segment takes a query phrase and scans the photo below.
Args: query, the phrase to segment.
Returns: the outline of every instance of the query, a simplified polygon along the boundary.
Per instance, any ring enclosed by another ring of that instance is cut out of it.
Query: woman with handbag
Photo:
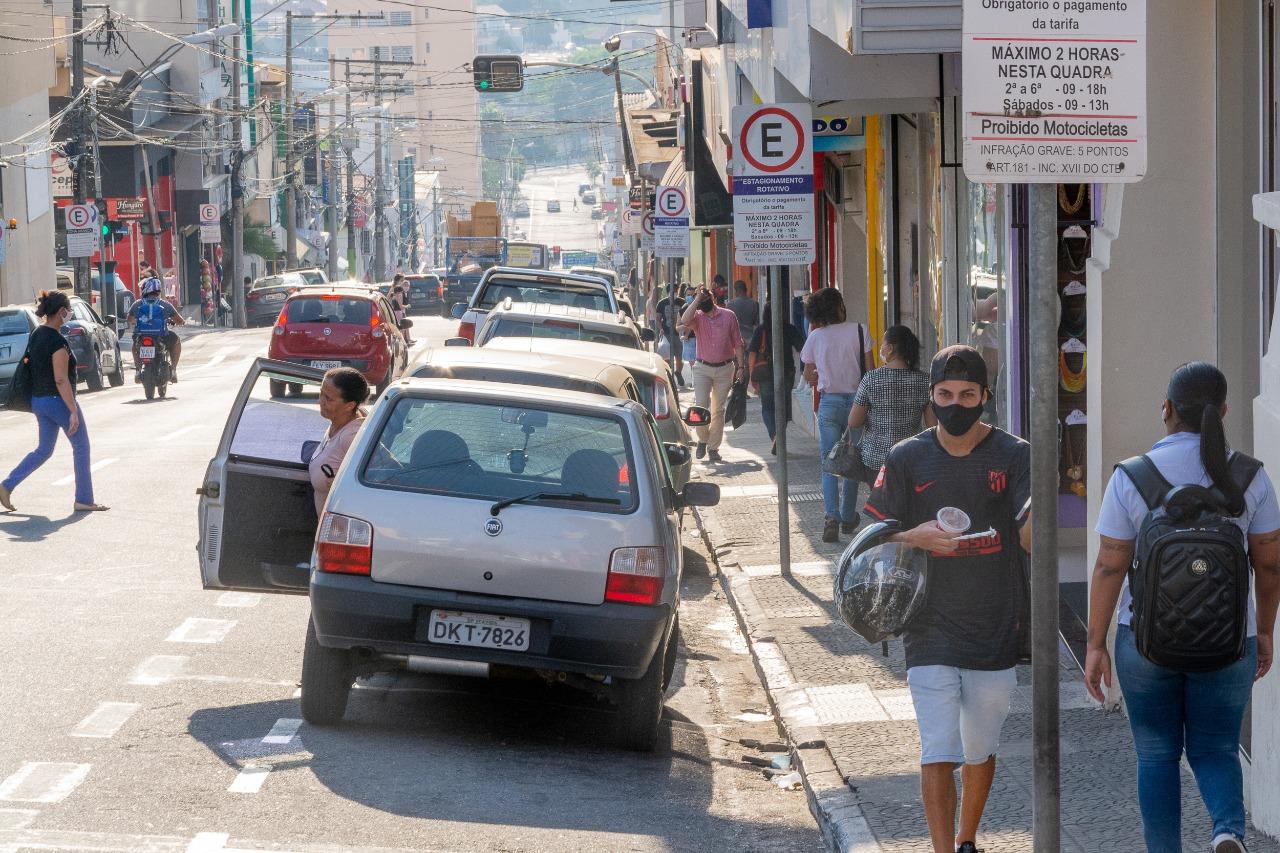
[[[763,309],[761,322],[757,325],[747,347],[749,377],[753,389],[760,399],[762,419],[773,445],[771,452],[776,455],[775,391],[773,365],[771,303],[766,302]],[[789,390],[795,387],[795,368],[794,353],[802,349],[804,344],[803,334],[789,321],[784,324],[783,360],[784,364],[784,388]],[[788,392],[785,402],[785,420],[790,423],[792,411],[791,396]]]
[[[920,432],[922,428],[937,425],[929,401],[929,376],[919,369],[920,341],[907,326],[897,325],[886,330],[879,354],[884,366],[868,372],[859,385],[848,419],[849,430],[862,430],[861,457],[865,481],[869,486],[874,482],[891,448],[899,442]]]
[[[74,512],[93,512],[109,509],[94,501],[90,464],[90,444],[82,413],[74,397],[76,361],[61,328],[71,314],[70,300],[64,292],[43,291],[37,301],[36,313],[44,322],[32,332],[22,368],[30,370],[30,410],[37,418],[39,435],[37,448],[29,453],[0,485],[0,506],[9,511],[16,510],[11,499],[12,491],[47,461],[52,455],[60,429],[66,433],[72,444],[75,476]]]

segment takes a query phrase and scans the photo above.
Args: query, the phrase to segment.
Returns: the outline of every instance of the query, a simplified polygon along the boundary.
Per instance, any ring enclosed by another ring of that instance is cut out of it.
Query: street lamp
[[[180,37],[180,41],[190,45],[207,44],[222,38],[241,34],[241,26],[235,23],[228,23],[206,30]]]

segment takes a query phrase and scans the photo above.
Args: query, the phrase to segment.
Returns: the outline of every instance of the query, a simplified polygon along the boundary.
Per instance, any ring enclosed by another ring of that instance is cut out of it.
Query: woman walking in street
[[[32,383],[32,411],[38,424],[38,444],[0,484],[0,506],[9,511],[15,510],[11,497],[13,491],[52,456],[60,429],[66,433],[72,444],[75,480],[74,512],[102,511],[109,508],[95,502],[90,467],[90,446],[87,428],[83,422],[83,414],[75,400],[74,381],[76,362],[68,342],[60,330],[72,313],[67,294],[56,291],[43,291],[37,301],[36,313],[44,322],[31,333],[28,346]]]
[[[820,455],[824,458],[840,439],[846,430],[855,394],[870,361],[871,336],[863,324],[847,321],[845,303],[839,291],[829,286],[810,294],[805,301],[805,312],[811,328],[801,353],[805,377],[821,394],[818,411]],[[840,533],[851,534],[857,529],[857,502],[858,483],[823,472],[822,485],[825,517],[822,541],[830,543],[838,541]]]
[[[1138,651],[1132,622],[1134,598],[1127,581],[1139,533],[1150,510],[1139,488],[1124,469],[1113,473],[1103,499],[1096,528],[1102,539],[1091,585],[1085,683],[1092,697],[1103,702],[1102,684],[1112,685],[1112,662],[1107,650],[1107,634],[1119,599],[1120,608],[1115,645],[1115,665],[1126,704],[1137,757],[1137,792],[1147,848],[1153,853],[1182,850],[1180,760],[1185,753],[1214,826],[1210,849],[1217,853],[1243,853],[1246,822],[1238,738],[1253,682],[1267,674],[1272,662],[1274,628],[1280,596],[1280,508],[1269,475],[1259,468],[1246,486],[1232,475],[1232,459],[1223,430],[1228,383],[1220,370],[1209,363],[1184,364],[1173,373],[1161,411],[1166,434],[1145,456],[1171,486],[1212,486],[1225,500],[1223,514],[1239,527],[1247,545],[1253,591],[1247,606],[1243,656],[1217,670],[1190,672],[1158,665]],[[1198,573],[1194,563],[1186,574]]]
[[[773,444],[771,452],[776,456],[775,388],[773,366],[771,303],[766,301],[762,313],[762,320],[756,327],[747,347],[749,378],[760,400],[762,418],[769,436]],[[804,346],[803,334],[789,322],[785,322],[783,354],[784,366],[784,388],[788,392],[785,401],[785,421],[790,423],[792,414],[792,403],[790,391],[795,387],[795,368],[794,353]]]
[[[920,432],[922,427],[932,427],[937,423],[929,403],[929,377],[919,369],[920,342],[907,326],[898,325],[888,328],[878,354],[885,366],[869,371],[858,387],[848,419],[849,429],[863,429],[861,456],[868,486],[873,484],[891,448],[899,442]]]

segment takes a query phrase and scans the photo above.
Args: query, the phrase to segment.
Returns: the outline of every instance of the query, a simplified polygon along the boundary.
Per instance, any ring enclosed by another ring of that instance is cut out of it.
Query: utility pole
[[[338,260],[337,251],[338,229],[338,152],[337,146],[340,141],[337,136],[336,104],[334,98],[329,98],[330,133],[326,152],[327,156],[329,197],[328,202],[328,221],[329,239],[327,253],[327,270],[330,281],[338,280]],[[335,60],[330,57],[330,89],[334,88],[335,80]]]
[[[622,145],[627,170],[634,182],[636,175],[636,166],[626,124],[626,114],[621,83],[621,74],[618,57],[615,52],[611,65],[614,79]]]
[[[346,155],[346,198],[347,220],[347,243],[348,277],[357,279],[356,250],[354,224],[355,220],[354,199],[354,156],[355,144],[348,145],[345,138],[343,147]],[[352,104],[350,59],[345,59],[345,82],[348,88],[345,105],[347,125],[351,127],[352,117]]]
[[[232,116],[231,141],[231,215],[230,254],[228,272],[231,284],[232,323],[235,328],[247,328],[245,297],[243,282],[244,220],[243,176],[242,172],[244,157],[242,130],[243,125],[240,77],[241,38],[238,33],[232,36],[231,61]],[[240,0],[231,0],[231,15],[233,23],[244,25],[240,15]]]
[[[71,98],[76,105],[73,126],[75,157],[73,163],[73,199],[75,204],[84,204],[86,200],[87,169],[88,161],[85,143],[85,109],[83,103],[76,103],[84,94],[85,87],[84,78],[84,4],[83,0],[72,0],[72,67]],[[88,258],[73,258],[75,292],[84,300],[91,301],[90,262]]]
[[[384,229],[383,207],[385,203],[384,192],[384,160],[383,115],[381,111],[381,51],[375,48],[374,69],[375,104],[379,111],[375,115],[374,146],[374,190],[373,194],[375,223],[374,282],[382,281],[386,276],[386,252],[384,242]]]
[[[105,224],[105,220],[96,228],[97,234],[99,269],[99,279],[102,290],[101,305],[101,314],[114,317],[116,313],[116,295],[113,275],[109,282],[107,272],[106,245],[102,230]],[[94,168],[94,192],[95,202],[102,202],[105,209],[102,190],[102,168],[97,117],[98,111],[98,85],[103,78],[97,78],[89,93],[89,102],[93,118],[91,131]],[[113,326],[118,327],[113,321]]]
[[[285,70],[283,119],[285,138],[285,165],[286,267],[293,267],[297,266],[296,253],[296,196],[295,159],[293,132],[294,117],[293,112],[293,12],[287,10],[285,32]]]

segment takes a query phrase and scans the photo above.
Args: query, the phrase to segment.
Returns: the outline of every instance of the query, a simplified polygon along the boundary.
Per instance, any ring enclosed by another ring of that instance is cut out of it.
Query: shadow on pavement
[[[46,516],[13,512],[0,514],[0,533],[4,533],[12,540],[18,542],[35,542],[42,541],[66,527],[88,517],[91,513],[73,513],[58,519],[52,519]]]

